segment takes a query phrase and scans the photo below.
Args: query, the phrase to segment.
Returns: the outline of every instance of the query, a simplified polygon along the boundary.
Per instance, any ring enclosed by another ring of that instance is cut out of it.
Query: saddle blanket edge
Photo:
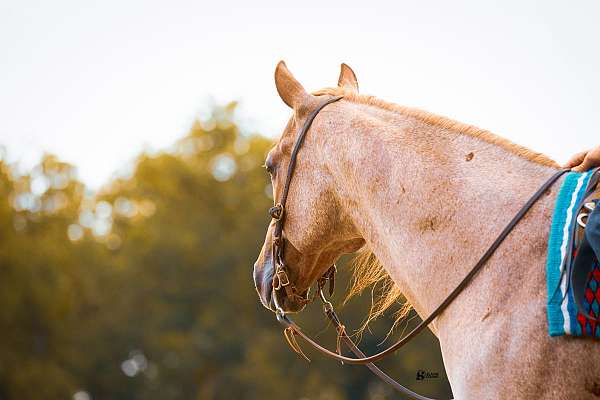
[[[549,335],[554,336],[570,335],[575,336],[592,336],[600,339],[600,324],[596,324],[577,312],[571,288],[569,284],[567,274],[561,270],[566,267],[565,262],[572,233],[570,228],[576,215],[576,206],[581,202],[594,170],[582,173],[570,172],[565,177],[556,199],[548,243],[546,267],[547,287],[547,312]],[[600,289],[595,286],[599,284],[593,280],[589,283],[595,287],[587,288],[595,292]],[[597,264],[594,268],[600,268]],[[593,310],[597,316],[597,310]]]

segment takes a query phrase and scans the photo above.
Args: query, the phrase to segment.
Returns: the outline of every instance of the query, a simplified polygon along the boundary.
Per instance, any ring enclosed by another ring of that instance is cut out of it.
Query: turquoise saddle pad
[[[576,216],[576,207],[581,201],[592,173],[592,171],[584,173],[568,173],[565,178],[561,187],[556,201],[549,238],[546,268],[547,275],[547,292],[548,296],[547,307],[548,326],[550,336],[560,336],[564,335],[600,337],[600,322],[589,319],[577,312],[567,274],[562,272],[567,254],[571,233],[570,226]],[[600,314],[600,265],[597,259],[593,259],[594,267],[589,277],[585,293],[585,301],[584,306],[589,315],[598,318]]]

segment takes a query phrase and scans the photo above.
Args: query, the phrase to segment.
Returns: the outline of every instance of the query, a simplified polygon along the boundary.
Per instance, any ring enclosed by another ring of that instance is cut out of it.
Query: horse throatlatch
[[[417,400],[433,400],[412,391],[395,381],[373,363],[383,358],[401,348],[424,329],[451,304],[489,259],[522,218],[537,201],[567,170],[561,170],[557,172],[541,186],[516,214],[470,271],[457,286],[433,312],[408,334],[386,349],[374,355],[366,356],[346,334],[346,328],[323,293],[324,286],[329,282],[329,294],[332,295],[335,281],[335,264],[317,281],[317,290],[311,298],[309,291],[305,296],[300,294],[289,278],[283,255],[285,244],[283,236],[283,228],[285,221],[285,207],[296,163],[297,155],[308,131],[317,114],[326,106],[343,98],[343,96],[328,97],[309,115],[298,134],[290,156],[285,183],[279,202],[269,209],[269,214],[275,221],[272,251],[275,268],[272,298],[274,302],[276,318],[284,327],[284,335],[291,348],[302,357],[309,360],[298,344],[296,337],[300,337],[320,353],[344,363],[364,365],[385,382],[401,393]],[[290,298],[301,304],[313,302],[317,294],[323,303],[323,312],[337,330],[337,351],[333,352],[317,343],[310,337],[293,321],[287,316],[277,299],[277,292],[282,291]],[[356,358],[344,356],[341,350],[341,342],[346,345]]]

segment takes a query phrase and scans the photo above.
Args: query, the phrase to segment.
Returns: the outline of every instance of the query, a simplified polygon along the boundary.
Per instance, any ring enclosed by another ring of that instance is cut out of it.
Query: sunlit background
[[[391,398],[391,392],[361,370],[317,358],[308,366],[287,351],[273,318],[259,306],[249,274],[268,222],[264,210],[270,203],[268,182],[259,165],[272,139],[278,135],[290,113],[274,89],[273,71],[282,58],[309,91],[336,84],[341,61],[355,69],[362,92],[404,105],[415,106],[490,130],[563,162],[574,152],[598,144],[596,108],[600,103],[599,4],[592,1],[418,2],[328,1],[278,2],[6,1],[0,3],[0,197],[0,344],[0,399],[204,399],[223,398],[374,399]],[[383,365],[414,389],[444,397],[450,393],[435,340],[429,334]],[[344,315],[356,327],[368,311],[369,295],[344,307]],[[372,351],[391,325],[389,319],[374,325],[374,335],[366,334],[362,345]],[[315,333],[325,328],[317,310],[302,321]],[[441,373],[440,379],[427,382],[414,381],[417,368]]]
[[[355,69],[363,92],[405,105],[417,106],[486,128],[564,161],[571,152],[596,142],[595,116],[600,99],[600,54],[595,50],[600,33],[598,1],[582,1],[571,4],[557,1],[453,2],[426,2],[304,1],[300,3],[276,1],[238,2],[191,1],[187,2],[122,1],[84,2],[5,1],[0,4],[0,111],[0,139],[8,148],[10,157],[30,166],[46,150],[77,166],[81,179],[96,189],[142,149],[163,149],[187,131],[192,121],[207,110],[207,103],[239,100],[245,128],[271,137],[279,133],[288,113],[274,91],[273,73],[276,62],[283,58],[307,88],[315,89],[336,83],[339,64],[344,61]]]

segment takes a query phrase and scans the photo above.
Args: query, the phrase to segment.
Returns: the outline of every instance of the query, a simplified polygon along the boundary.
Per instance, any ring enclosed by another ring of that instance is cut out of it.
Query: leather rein
[[[378,377],[398,391],[416,400],[434,400],[414,392],[398,383],[373,364],[401,348],[422,331],[451,304],[454,299],[464,290],[522,218],[539,199],[567,170],[560,170],[544,183],[522,207],[502,231],[465,277],[431,314],[406,335],[388,348],[376,354],[367,356],[358,348],[347,334],[344,325],[323,293],[323,289],[329,282],[329,296],[333,293],[336,268],[334,264],[317,282],[317,290],[313,296],[301,294],[291,282],[288,275],[288,270],[283,257],[285,241],[283,237],[283,228],[285,220],[285,207],[299,151],[314,119],[323,108],[332,103],[339,101],[343,96],[329,97],[315,108],[307,118],[298,134],[293,147],[282,194],[279,202],[269,209],[269,213],[275,221],[272,251],[275,267],[272,298],[274,302],[277,321],[284,326],[284,335],[291,348],[299,355],[308,360],[296,340],[296,335],[300,337],[320,353],[343,363],[365,365]],[[323,304],[323,312],[337,330],[337,353],[320,345],[304,332],[285,312],[278,302],[276,293],[283,290],[286,296],[303,305],[310,303],[318,295]],[[345,344],[357,358],[342,355],[341,343]]]

